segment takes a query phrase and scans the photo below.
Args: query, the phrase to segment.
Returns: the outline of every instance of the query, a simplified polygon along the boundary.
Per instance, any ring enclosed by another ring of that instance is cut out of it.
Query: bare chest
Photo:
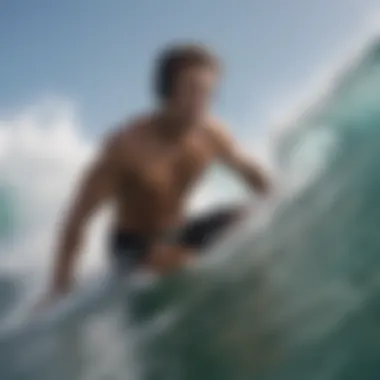
[[[125,177],[128,182],[128,192],[137,193],[148,202],[168,202],[171,200],[174,202],[186,194],[197,182],[202,176],[213,160],[215,155],[213,150],[206,141],[194,138],[183,142],[180,144],[170,144],[164,145],[152,144],[148,144],[138,152],[134,164],[125,173]]]

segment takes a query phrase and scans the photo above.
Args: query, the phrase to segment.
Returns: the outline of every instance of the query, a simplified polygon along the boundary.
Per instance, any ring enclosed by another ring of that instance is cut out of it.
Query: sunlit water
[[[0,379],[63,379],[228,380],[273,379],[374,380],[380,377],[380,241],[379,233],[380,187],[380,43],[376,42],[363,52],[359,60],[336,80],[329,93],[318,103],[304,112],[284,134],[274,150],[283,180],[284,196],[276,206],[264,205],[255,217],[217,247],[196,267],[162,280],[155,281],[153,285],[131,283],[113,287],[105,282],[96,290],[92,282],[72,302],[43,320],[21,326],[14,318],[12,328],[4,322],[0,342]],[[4,276],[0,284],[0,310],[3,317],[17,305],[25,292],[26,277]],[[0,239],[5,241],[15,222],[9,204],[12,198],[1,189],[0,210]]]

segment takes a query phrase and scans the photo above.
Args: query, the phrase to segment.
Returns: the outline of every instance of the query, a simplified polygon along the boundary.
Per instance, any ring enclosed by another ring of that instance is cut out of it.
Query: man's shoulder
[[[216,139],[217,140],[228,133],[227,131],[228,131],[227,123],[225,122],[220,118],[213,115],[209,117],[204,125],[204,129],[207,133],[209,137],[215,140]]]
[[[116,149],[122,148],[122,149],[134,147],[142,138],[146,130],[150,123],[151,119],[151,115],[147,113],[145,114],[139,115],[125,120],[121,122],[110,131],[108,131],[107,135],[104,137],[105,145],[111,148]]]
[[[219,153],[223,153],[232,148],[232,147],[236,147],[236,142],[234,138],[229,130],[228,124],[221,119],[213,116],[209,119],[207,124],[206,129],[209,139],[210,145],[214,147],[215,151]]]

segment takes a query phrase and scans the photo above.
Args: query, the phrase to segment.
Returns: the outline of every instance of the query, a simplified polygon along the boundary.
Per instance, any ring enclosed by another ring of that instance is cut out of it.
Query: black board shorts
[[[175,231],[162,236],[161,241],[171,244],[180,245],[186,248],[192,249],[195,253],[200,252],[214,242],[223,232],[234,224],[242,215],[241,208],[235,207],[222,208],[208,212],[202,214],[191,218]],[[152,242],[147,238],[132,231],[113,231],[110,236],[110,244],[111,260],[117,271],[128,269],[132,269],[144,263],[147,259]]]

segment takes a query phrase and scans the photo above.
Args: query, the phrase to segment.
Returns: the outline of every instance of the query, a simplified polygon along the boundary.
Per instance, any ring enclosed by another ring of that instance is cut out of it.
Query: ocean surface
[[[35,247],[29,237],[48,217],[41,211],[40,224],[32,223],[33,218],[21,218],[20,205],[29,205],[21,191],[8,186],[22,183],[11,176],[0,176],[4,183],[0,183],[0,249],[2,260],[0,275],[0,380],[58,380],[62,379],[95,380],[233,380],[376,380],[380,378],[380,206],[380,41],[374,38],[335,75],[322,95],[282,129],[280,137],[273,141],[273,151],[281,182],[282,195],[275,203],[261,205],[255,215],[214,248],[199,264],[165,279],[132,278],[128,283],[115,285],[105,274],[86,277],[75,296],[40,320],[24,316],[34,294],[31,289],[43,286],[39,278],[44,269],[40,256],[24,253]],[[49,202],[50,198],[45,196],[34,197]],[[35,211],[29,203],[30,216]],[[19,247],[21,239],[27,247]],[[28,193],[37,193],[32,186]]]

